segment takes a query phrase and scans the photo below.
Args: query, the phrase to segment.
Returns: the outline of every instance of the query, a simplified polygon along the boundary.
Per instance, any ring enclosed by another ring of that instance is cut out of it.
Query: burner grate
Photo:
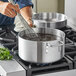
[[[10,49],[11,50],[17,43],[17,36],[15,32],[8,28],[1,30],[0,31],[0,44],[5,47]]]
[[[68,38],[74,42],[76,42],[76,31],[75,31],[71,28],[69,27],[65,27],[61,29],[66,35],[67,39]]]
[[[66,57],[65,57],[59,61],[53,63],[45,64],[46,65],[42,64],[44,65],[40,64],[32,63],[26,62],[20,59],[17,53],[12,55],[14,55],[14,57],[18,63],[22,66],[23,66],[24,69],[27,70],[27,76],[30,76],[34,74],[37,74],[51,72],[49,73],[55,72],[67,70],[69,70],[73,69],[73,64],[71,60],[70,60]]]
[[[74,67],[73,65],[73,68],[76,69],[76,52],[75,52],[71,54],[68,54],[66,57],[70,59],[73,63]]]
[[[76,51],[76,46],[74,44],[70,44],[72,45],[65,46],[65,53],[66,55],[70,54],[74,54]]]

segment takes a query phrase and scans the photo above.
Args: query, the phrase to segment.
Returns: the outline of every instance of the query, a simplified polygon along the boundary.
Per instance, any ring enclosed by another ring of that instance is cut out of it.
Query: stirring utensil
[[[35,32],[27,22],[22,16],[20,13],[18,13],[15,11],[17,14],[17,15],[21,21],[25,29],[27,29],[27,33],[26,31],[28,37],[31,38],[38,38],[37,32],[36,34]],[[12,0],[7,0],[14,5],[15,5],[15,2]]]

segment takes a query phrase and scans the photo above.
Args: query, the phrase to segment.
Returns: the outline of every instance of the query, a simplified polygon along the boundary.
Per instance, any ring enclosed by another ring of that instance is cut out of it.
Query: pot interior
[[[57,40],[61,41],[59,40],[63,41],[65,36],[65,33],[61,31],[56,29],[44,28],[33,28],[36,33],[38,34],[38,38],[29,38],[27,32],[27,30],[25,30],[19,33],[19,36],[24,39],[34,41],[52,41]],[[33,34],[32,33],[32,35],[33,35]]]

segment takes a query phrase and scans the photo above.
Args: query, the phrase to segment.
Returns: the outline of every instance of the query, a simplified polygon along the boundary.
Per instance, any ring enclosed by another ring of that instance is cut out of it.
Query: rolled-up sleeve
[[[27,6],[32,6],[33,8],[33,4],[31,0],[16,0],[16,3],[18,3],[20,8],[20,9]]]

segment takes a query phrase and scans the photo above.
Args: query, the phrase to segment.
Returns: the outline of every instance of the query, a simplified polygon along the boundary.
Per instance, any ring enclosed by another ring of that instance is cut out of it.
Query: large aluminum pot
[[[57,29],[43,28],[34,28],[34,31],[37,33],[48,34],[56,36],[55,39],[56,40],[44,41],[37,41],[29,40],[23,37],[26,33],[26,29],[25,31],[21,31],[18,36],[18,43],[19,41],[18,46],[19,52],[18,53],[20,58],[25,61],[29,62],[38,63],[50,63],[55,62],[59,60],[64,57],[64,51],[65,37],[65,33]]]
[[[58,13],[49,13],[43,12],[45,13],[38,13],[34,14],[32,20],[33,18],[33,22],[35,26],[36,24],[36,27],[45,28],[51,28],[56,29],[60,29],[66,26],[67,24],[67,18],[64,14]]]

